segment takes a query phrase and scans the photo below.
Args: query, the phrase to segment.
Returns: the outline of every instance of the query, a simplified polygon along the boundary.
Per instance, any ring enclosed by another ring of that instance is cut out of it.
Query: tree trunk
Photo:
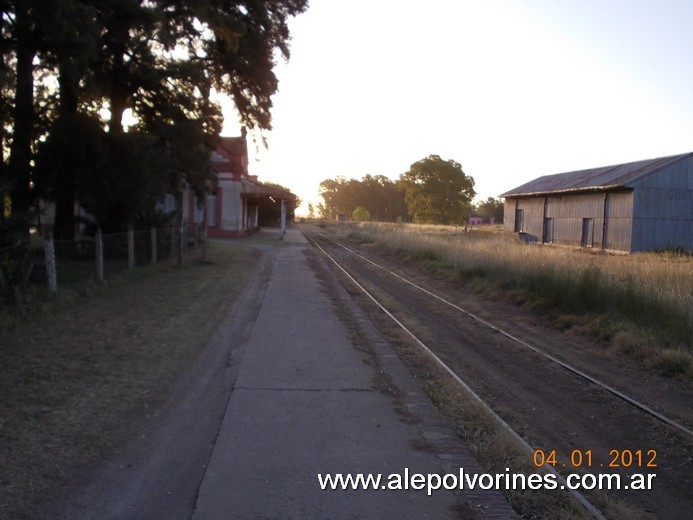
[[[122,121],[124,112],[127,107],[127,94],[126,89],[114,84],[110,96],[110,109],[111,115],[109,123],[109,132],[112,134],[119,134],[123,132],[123,125]]]
[[[76,182],[73,171],[68,168],[62,168],[59,172],[60,178],[56,184],[55,215],[53,231],[54,238],[60,240],[75,240],[75,218],[74,214]],[[72,80],[69,70],[69,64],[61,64],[59,67],[60,113],[59,117],[64,121],[69,121],[77,115],[78,99],[76,89],[76,83]]]
[[[17,46],[16,51],[16,85],[14,115],[14,124],[8,169],[8,175],[11,185],[12,220],[14,224],[14,241],[29,242],[30,212],[32,201],[32,195],[30,185],[31,144],[34,119],[34,102],[33,61],[36,51],[33,44],[28,9],[24,2],[17,2],[15,18]]]
[[[53,231],[53,237],[58,240],[75,240],[75,218],[74,214],[75,196],[74,190],[65,189],[58,192],[55,203],[55,215]]]
[[[123,57],[125,49],[124,44],[117,48],[113,54],[114,62],[112,72],[110,98],[110,111],[109,132],[112,134],[119,134],[123,132],[123,125],[122,121],[124,112],[127,107],[128,95],[128,90],[125,84],[127,72]],[[122,42],[127,41],[127,34],[124,34]]]

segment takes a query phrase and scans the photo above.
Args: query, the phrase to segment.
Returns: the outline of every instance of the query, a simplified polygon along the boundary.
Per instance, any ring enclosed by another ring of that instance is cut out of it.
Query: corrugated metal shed
[[[628,187],[629,183],[654,172],[661,168],[693,155],[689,152],[684,154],[645,160],[622,164],[550,175],[545,175],[500,195],[500,197],[512,197],[586,191],[602,191]]]

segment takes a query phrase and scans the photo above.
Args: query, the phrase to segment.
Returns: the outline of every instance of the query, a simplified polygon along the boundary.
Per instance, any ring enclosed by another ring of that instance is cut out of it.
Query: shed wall
[[[504,231],[509,231],[511,232],[515,230],[515,209],[516,199],[512,198],[506,198],[504,202],[504,208],[503,227]]]
[[[504,229],[511,231],[520,231],[527,234],[535,241],[541,241],[542,237],[543,221],[543,199],[531,198],[510,198],[506,199],[504,211]],[[523,211],[523,221],[521,229],[516,229],[516,215],[518,210]]]
[[[601,247],[604,211],[604,193],[589,193],[577,195],[567,195],[556,197],[547,197],[547,218],[554,218],[554,231],[553,242],[566,245],[577,246],[583,245],[582,240],[586,237],[586,247]],[[583,237],[583,222],[586,218],[591,219],[587,236]]]
[[[634,193],[632,192],[609,192],[607,200],[607,215],[605,249],[625,251],[631,251],[633,203]]]
[[[635,189],[632,250],[637,251],[680,248],[693,251],[693,158],[687,158],[662,169],[633,183]]]
[[[522,230],[539,243],[553,243],[572,246],[583,246],[628,251],[631,243],[633,192],[592,192],[588,193],[516,198],[507,198],[505,204],[505,230],[515,231],[515,216],[518,209],[523,210],[524,216],[524,225]]]

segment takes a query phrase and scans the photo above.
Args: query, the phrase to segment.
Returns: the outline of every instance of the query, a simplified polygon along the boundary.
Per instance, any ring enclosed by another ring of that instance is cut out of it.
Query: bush
[[[691,368],[691,355],[688,353],[678,349],[664,349],[659,354],[654,361],[654,366],[659,370],[662,375],[668,376],[681,375],[686,373]]]
[[[358,207],[353,211],[352,215],[353,219],[359,222],[370,221],[371,217],[370,212],[366,208],[362,207]]]

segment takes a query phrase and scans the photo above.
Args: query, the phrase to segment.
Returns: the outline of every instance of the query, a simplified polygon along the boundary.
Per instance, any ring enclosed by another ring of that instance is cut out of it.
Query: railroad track
[[[693,450],[693,432],[689,426],[665,414],[514,334],[509,325],[498,326],[388,267],[343,244],[319,233],[309,238],[332,263],[445,371],[474,399],[489,409],[498,422],[530,455],[557,453],[560,460],[571,460],[547,468],[553,472],[569,469],[597,472],[611,471],[622,473],[657,471],[658,486],[652,491],[616,493],[618,498],[663,518],[675,518],[693,506],[693,498],[690,493]],[[603,518],[602,513],[577,491],[575,496],[594,517]],[[634,454],[645,455],[655,468],[621,458]],[[570,458],[577,456],[581,459],[578,468]],[[585,455],[590,457],[590,465],[583,464]]]

